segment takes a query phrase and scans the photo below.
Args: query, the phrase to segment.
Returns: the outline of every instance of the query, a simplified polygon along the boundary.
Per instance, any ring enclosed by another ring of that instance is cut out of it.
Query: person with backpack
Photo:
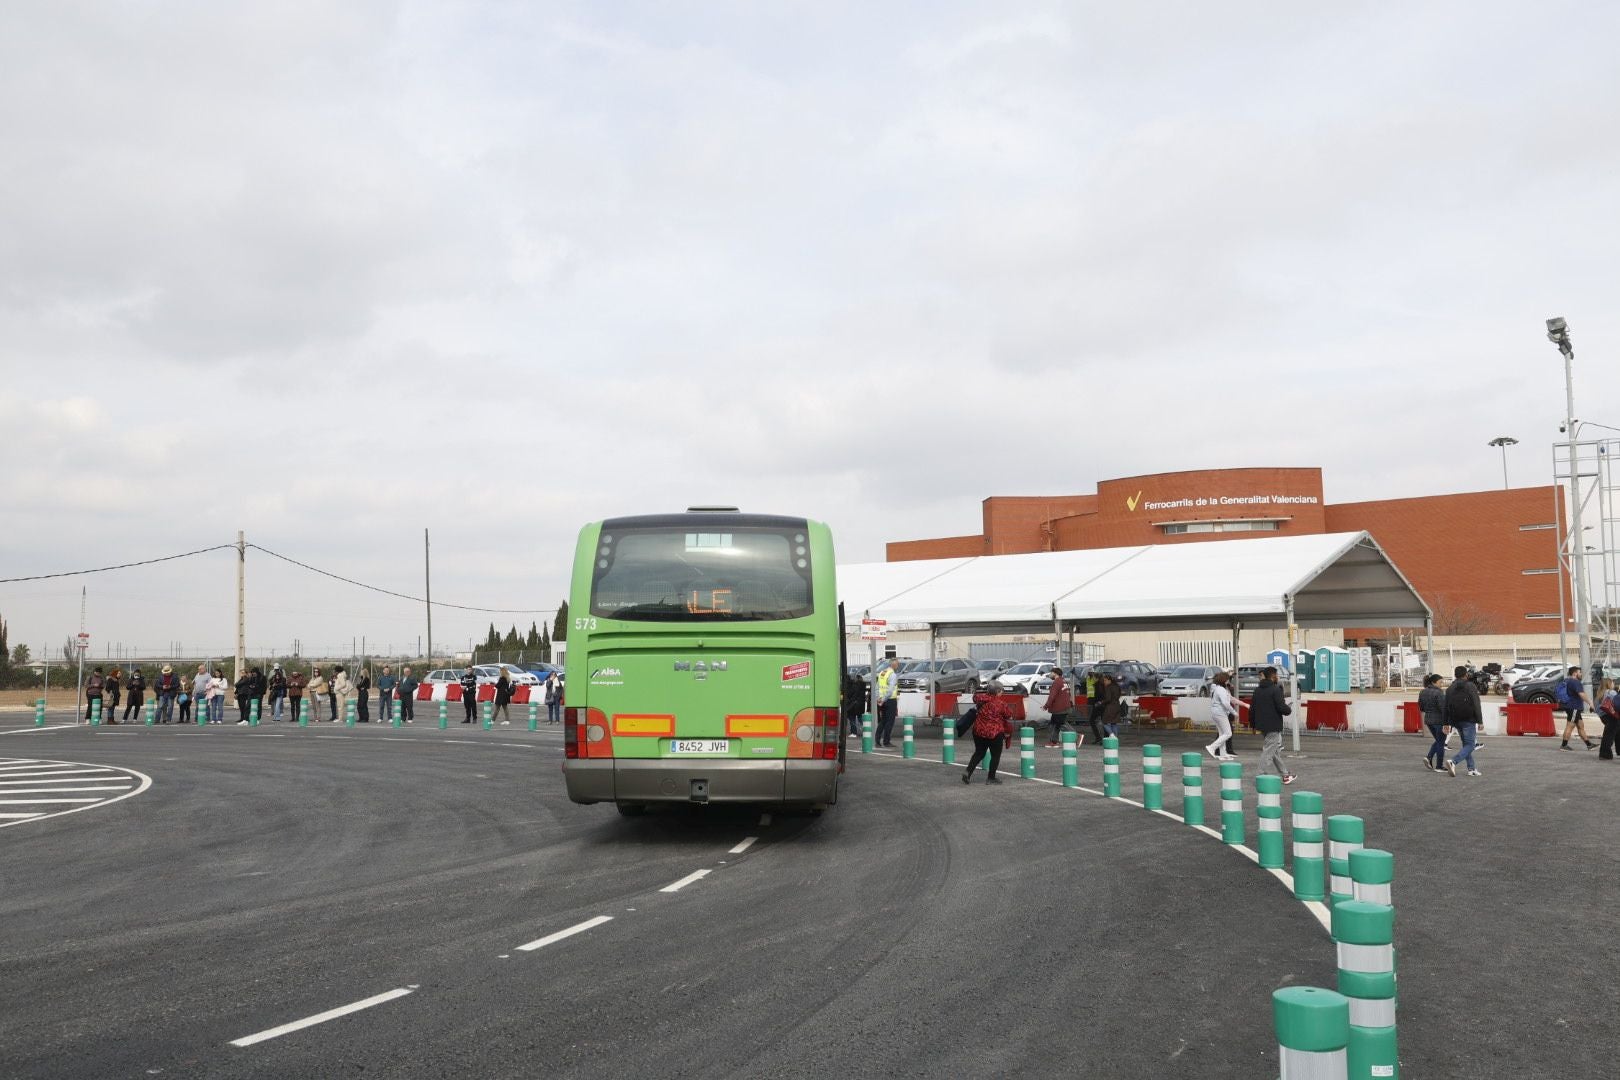
[[[1050,689],[1043,706],[1051,715],[1048,747],[1059,747],[1061,743],[1061,735],[1067,722],[1069,712],[1073,705],[1073,699],[1060,665],[1052,669]],[[1083,743],[1083,733],[1078,741]]]
[[[1611,678],[1604,678],[1600,685],[1601,695],[1598,707],[1598,712],[1603,724],[1603,729],[1598,757],[1604,760],[1613,760],[1617,737],[1620,733],[1620,695],[1617,694],[1615,681]]]
[[[1566,713],[1566,723],[1559,750],[1570,751],[1569,740],[1572,731],[1579,734],[1588,751],[1598,745],[1587,737],[1583,722],[1583,710],[1592,707],[1582,677],[1582,669],[1578,666],[1568,668],[1567,676],[1555,686],[1555,696],[1559,706]]]
[[[1445,695],[1445,713],[1447,722],[1460,733],[1461,743],[1457,754],[1445,764],[1450,776],[1455,776],[1457,765],[1467,762],[1469,777],[1482,775],[1475,765],[1473,754],[1477,745],[1476,732],[1482,720],[1482,711],[1478,687],[1468,676],[1468,669],[1465,665],[1454,668],[1454,680]]]
[[[1437,673],[1431,673],[1425,677],[1423,687],[1418,698],[1418,706],[1422,721],[1434,740],[1425,756],[1425,767],[1432,771],[1444,771],[1445,754],[1450,732],[1446,719],[1445,693],[1438,687],[1442,677]]]

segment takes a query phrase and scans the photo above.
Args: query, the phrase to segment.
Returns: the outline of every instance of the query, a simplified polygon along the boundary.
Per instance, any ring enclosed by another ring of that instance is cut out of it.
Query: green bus
[[[827,525],[802,518],[742,513],[730,507],[699,507],[680,513],[614,518],[586,525],[579,534],[570,593],[563,767],[568,795],[576,803],[614,802],[624,815],[640,814],[652,803],[756,803],[821,810],[835,803],[845,750],[839,708],[844,664],[844,631],[837,598],[832,538]]]

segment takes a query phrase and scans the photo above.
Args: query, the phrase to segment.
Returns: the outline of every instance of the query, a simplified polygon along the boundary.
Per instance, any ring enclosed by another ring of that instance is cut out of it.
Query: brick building
[[[1558,487],[1551,486],[1326,505],[1320,468],[1255,468],[1187,471],[1098,481],[1096,494],[1043,497],[990,496],[982,501],[982,533],[886,544],[886,559],[894,561],[1113,547],[1308,533],[1368,531],[1434,610],[1437,634],[1516,635],[1557,633],[1559,626],[1558,536],[1564,510]],[[1348,629],[1350,636],[1374,636],[1382,631]]]

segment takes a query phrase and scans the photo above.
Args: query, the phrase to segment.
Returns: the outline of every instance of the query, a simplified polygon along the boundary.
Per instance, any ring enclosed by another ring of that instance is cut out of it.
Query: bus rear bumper
[[[613,801],[625,803],[682,802],[715,803],[763,803],[822,806],[836,802],[838,762],[820,760],[754,761],[717,759],[674,760],[664,759],[618,759],[602,761],[569,761],[565,769],[569,799],[578,803]]]

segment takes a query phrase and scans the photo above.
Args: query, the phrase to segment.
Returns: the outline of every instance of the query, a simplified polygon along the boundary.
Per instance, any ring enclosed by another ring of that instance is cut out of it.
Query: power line
[[[234,549],[234,544],[224,544],[179,554],[97,568],[20,577],[0,578],[0,583],[9,583],[34,581],[93,574],[172,561],[214,551]]]
[[[418,603],[429,603],[437,607],[484,613],[515,614],[553,614],[559,609],[499,609],[432,601],[357,581],[329,571],[318,568],[252,543],[245,546],[317,574],[361,588],[381,594]]]

